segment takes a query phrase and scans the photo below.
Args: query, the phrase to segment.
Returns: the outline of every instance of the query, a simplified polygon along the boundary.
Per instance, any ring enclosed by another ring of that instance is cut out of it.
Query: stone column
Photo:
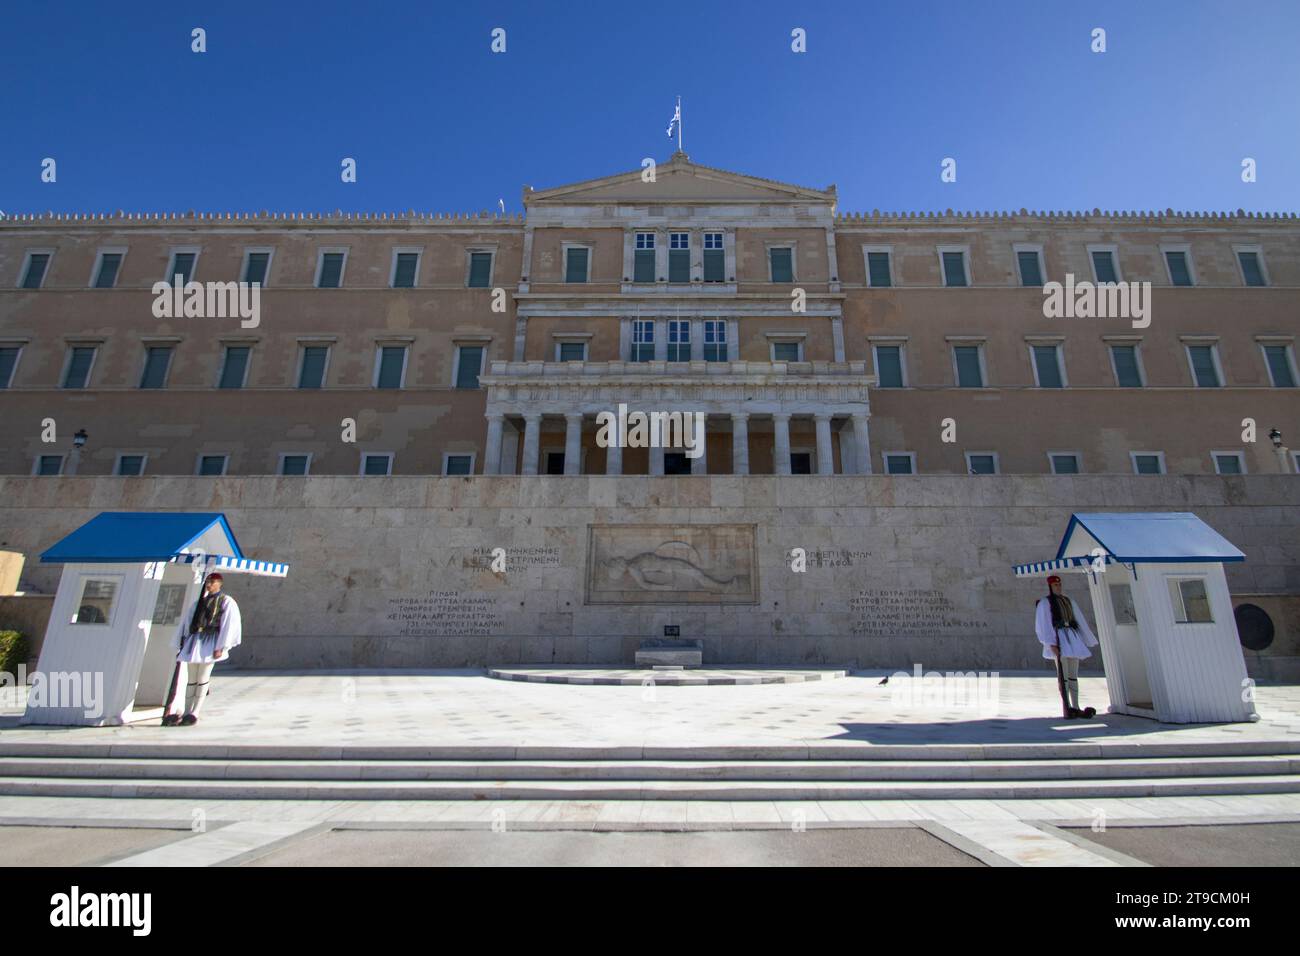
[[[691,361],[704,361],[704,329],[703,320],[699,318],[694,318],[690,320],[690,332],[691,336],[690,349]]]
[[[832,337],[834,352],[834,359],[837,363],[846,361],[845,354],[844,334],[843,327],[843,321],[841,316],[835,316],[831,318]]]
[[[606,447],[606,475],[622,475],[622,446],[618,442],[618,437],[615,433],[613,443]]]
[[[699,446],[701,453],[697,458],[689,459],[692,475],[708,475],[707,460],[707,431],[706,427],[707,415],[700,419],[700,430],[694,437]],[[684,412],[687,417],[688,415],[694,429],[695,415],[691,412]]]
[[[748,423],[749,413],[732,413],[732,443],[733,475],[749,475]]]
[[[855,414],[851,416],[853,424],[854,440],[856,451],[856,473],[861,474],[872,474],[872,462],[868,430],[868,414]]]
[[[814,414],[816,440],[817,475],[830,475],[834,473],[834,463],[831,433],[831,415],[827,413],[818,413]]]
[[[483,475],[500,475],[504,415],[495,413],[491,413],[487,415],[488,425],[483,470]]]
[[[779,412],[773,414],[774,438],[774,473],[778,475],[791,475],[789,424],[791,417],[789,413]]]
[[[538,475],[541,414],[536,412],[524,413],[525,425],[525,431],[521,475]]]
[[[565,414],[566,427],[564,473],[566,475],[581,475],[581,441],[583,414],[570,412]]]
[[[661,444],[657,445],[653,445],[648,449],[649,453],[649,474],[653,476],[661,476],[665,474],[665,450]]]

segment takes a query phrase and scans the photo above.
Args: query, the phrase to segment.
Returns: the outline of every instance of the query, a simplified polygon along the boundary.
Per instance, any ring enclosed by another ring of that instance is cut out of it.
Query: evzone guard
[[[190,614],[183,620],[172,643],[177,651],[176,666],[162,721],[163,726],[189,726],[197,723],[200,710],[208,692],[210,678],[215,662],[222,659],[241,642],[242,624],[239,608],[233,598],[222,593],[223,578],[218,572],[208,575]]]
[[[1062,702],[1063,716],[1067,719],[1090,719],[1096,715],[1095,707],[1079,708],[1078,672],[1080,660],[1091,657],[1090,648],[1097,646],[1098,642],[1082,613],[1077,612],[1073,601],[1062,593],[1061,577],[1054,575],[1047,578],[1050,593],[1037,601],[1035,626],[1044,659],[1055,661],[1058,687]]]

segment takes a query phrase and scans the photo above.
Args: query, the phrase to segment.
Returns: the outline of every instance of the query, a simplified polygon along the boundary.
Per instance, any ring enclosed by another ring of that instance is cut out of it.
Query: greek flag
[[[667,128],[667,136],[671,139],[673,135],[675,125],[680,126],[681,121],[680,102],[678,102],[673,116]]]

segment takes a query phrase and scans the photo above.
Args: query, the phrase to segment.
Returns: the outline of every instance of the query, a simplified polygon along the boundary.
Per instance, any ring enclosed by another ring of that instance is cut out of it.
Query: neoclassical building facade
[[[524,189],[524,215],[221,213],[10,216],[0,229],[0,473],[41,475],[842,474],[1026,474],[1263,473],[1300,470],[1289,447],[1300,427],[1295,338],[1300,325],[1300,223],[1295,216],[1181,212],[845,213],[833,188],[806,188],[702,166],[680,152],[658,167],[542,190]],[[703,454],[689,457],[682,448],[605,447],[597,441],[597,415],[620,408],[704,414]],[[257,321],[231,316],[159,317],[155,284],[178,276],[189,283],[259,283]],[[1046,314],[1044,285],[1150,282],[1147,315],[1062,318]]]

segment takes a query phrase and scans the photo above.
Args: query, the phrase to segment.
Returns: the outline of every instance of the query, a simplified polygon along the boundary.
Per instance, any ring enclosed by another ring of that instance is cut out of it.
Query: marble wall
[[[1051,558],[1072,510],[1166,510],[1195,512],[1247,553],[1248,561],[1228,568],[1235,603],[1261,594],[1278,628],[1272,648],[1246,654],[1253,672],[1279,676],[1300,658],[1300,479],[1293,476],[924,476],[458,477],[0,478],[0,548],[27,554],[24,588],[53,590],[59,567],[39,564],[38,553],[102,510],[224,511],[247,556],[290,563],[287,580],[231,576],[226,587],[244,609],[245,641],[237,662],[250,667],[454,667],[501,663],[630,663],[636,644],[676,624],[683,638],[703,638],[706,663],[843,664],[865,667],[1006,668],[1042,666],[1032,631],[1032,604],[1045,585],[1013,578],[1011,564]],[[1067,592],[1080,596],[1092,617],[1082,581],[1067,580]],[[807,569],[795,571],[795,549],[803,549]]]

